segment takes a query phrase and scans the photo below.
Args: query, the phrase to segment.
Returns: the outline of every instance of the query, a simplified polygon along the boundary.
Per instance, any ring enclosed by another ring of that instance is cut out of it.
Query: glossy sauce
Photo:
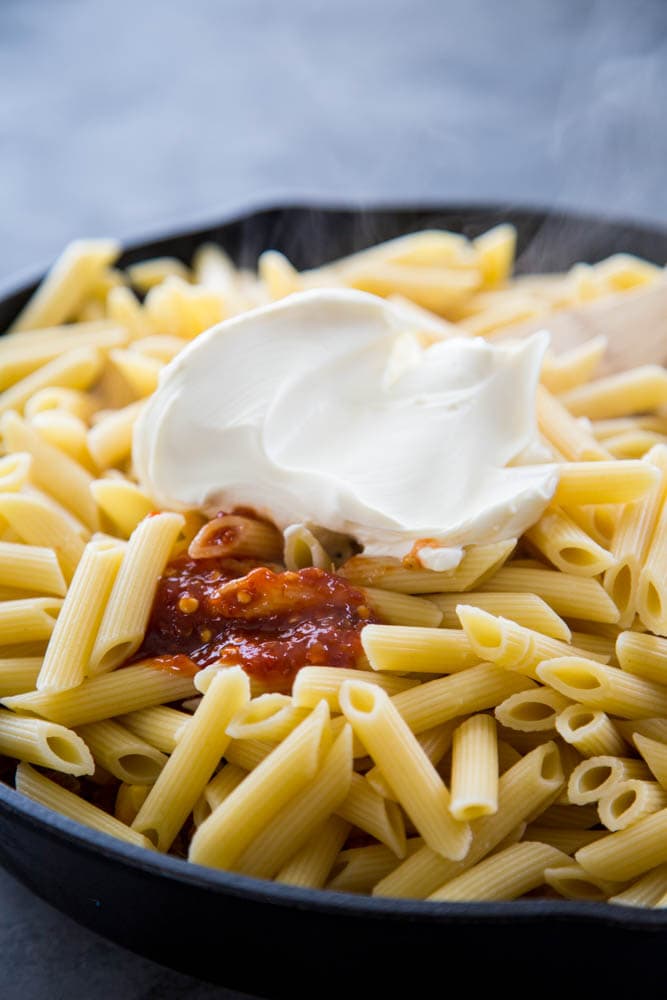
[[[365,594],[337,575],[317,568],[278,572],[250,560],[210,558],[194,560],[185,554],[172,562],[160,579],[145,640],[135,658],[160,657],[165,669],[186,669],[189,661],[198,669],[217,661],[242,665],[248,674],[261,680],[268,690],[289,690],[297,670],[306,665],[354,667],[361,653],[360,631],[365,624],[378,620],[367,607]]]

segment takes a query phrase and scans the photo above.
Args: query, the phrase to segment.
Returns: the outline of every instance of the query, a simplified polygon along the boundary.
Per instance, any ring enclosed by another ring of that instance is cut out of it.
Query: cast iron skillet
[[[90,928],[135,951],[173,967],[227,986],[272,997],[358,996],[361,975],[379,996],[421,995],[438,983],[444,991],[461,969],[472,988],[512,983],[509,975],[525,989],[548,978],[560,978],[565,987],[604,977],[612,964],[617,987],[626,978],[639,986],[660,965],[667,942],[667,913],[603,905],[542,900],[495,904],[455,904],[369,898],[297,889],[212,870],[130,846],[52,813],[0,782],[0,860],[11,873],[47,901]],[[219,241],[241,264],[252,265],[263,248],[283,249],[298,267],[313,266],[396,235],[434,226],[476,235],[502,220],[515,223],[519,234],[519,269],[523,271],[561,270],[580,260],[595,261],[617,251],[629,251],[663,264],[667,257],[667,231],[563,213],[517,210],[500,206],[368,210],[364,211],[295,207],[257,211],[206,229],[191,230],[128,248],[121,262],[125,264],[157,255],[173,255],[187,261],[202,240]],[[34,284],[0,293],[0,329],[4,329],[33,290]]]

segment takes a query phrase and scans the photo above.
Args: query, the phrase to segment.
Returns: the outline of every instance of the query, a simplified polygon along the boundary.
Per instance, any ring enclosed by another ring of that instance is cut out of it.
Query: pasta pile
[[[237,666],[210,665],[196,673],[158,667],[151,659],[133,662],[145,636],[159,580],[175,555],[210,555],[210,532],[202,514],[159,511],[132,474],[132,428],[163,367],[196,335],[228,316],[305,288],[345,285],[400,301],[423,336],[501,336],[517,325],[607,297],[622,304],[665,279],[661,268],[625,254],[559,274],[511,277],[516,233],[504,224],[471,241],[454,233],[425,230],[301,274],[273,249],[260,256],[257,274],[237,269],[216,245],[202,245],[190,266],[166,257],[116,269],[119,248],[112,240],[80,241],[67,249],[0,342],[0,747],[18,791],[79,822],[138,846],[180,854],[200,864],[303,887],[432,900],[510,900],[532,894],[654,907],[667,906],[667,371],[654,365],[594,379],[606,345],[600,336],[546,359],[536,402],[540,438],[562,470],[554,502],[523,538],[470,547],[456,570],[437,572],[343,551],[327,534],[300,528],[276,539],[277,530],[244,514],[231,515],[237,554],[295,572],[309,566],[334,571],[365,595],[367,618],[357,670],[318,664],[300,669],[291,691],[268,690]]]

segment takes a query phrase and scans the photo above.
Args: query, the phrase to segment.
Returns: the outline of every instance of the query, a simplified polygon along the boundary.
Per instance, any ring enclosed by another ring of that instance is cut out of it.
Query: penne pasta
[[[9,711],[0,711],[0,754],[13,757],[31,764],[37,764],[65,774],[77,775],[92,774],[94,770],[94,763],[89,749],[81,737],[66,727],[40,719],[19,717]]]
[[[48,645],[37,682],[37,689],[59,691],[77,687],[83,682],[102,617],[123,557],[123,548],[119,542],[101,539],[89,542],[76,569]]]
[[[176,746],[157,777],[146,799],[132,824],[133,828],[146,837],[161,851],[168,850],[212,776],[230,741],[226,731],[229,721],[249,699],[249,683],[246,675],[239,666],[221,670],[212,678],[194,715],[184,728]]]
[[[586,871],[598,877],[612,881],[627,881],[637,877],[667,861],[667,808],[646,816],[623,830],[613,833],[576,851],[575,859]]]
[[[609,903],[628,906],[653,907],[657,905],[667,891],[667,864],[662,864],[648,872],[621,892],[617,892],[608,899]]]
[[[168,753],[173,752],[183,731],[184,726],[189,722],[191,717],[185,712],[159,705],[140,709],[118,717],[117,721],[139,737],[159,750]]]
[[[495,716],[501,725],[523,732],[542,732],[555,730],[558,716],[571,704],[570,700],[556,691],[542,688],[518,693],[511,696],[495,708]]]
[[[72,728],[89,723],[127,714],[141,709],[176,701],[192,695],[195,691],[192,677],[184,673],[162,668],[160,664],[151,665],[152,661],[148,660],[109,674],[87,679],[77,687],[62,691],[36,691],[1,699],[4,705],[19,713],[32,713]]]
[[[284,532],[284,545],[283,560],[287,569],[295,571],[310,566],[314,566],[328,570],[332,569],[333,563],[331,558],[319,541],[305,524],[295,524],[287,527]]]
[[[154,502],[134,483],[121,479],[103,478],[90,483],[90,492],[98,508],[109,521],[115,534],[124,539],[128,539],[141,522],[153,512]]]
[[[598,811],[602,825],[613,831],[624,829],[645,816],[667,807],[667,792],[656,782],[643,779],[627,779],[616,783],[598,800]]]
[[[561,737],[585,757],[610,756],[623,756],[628,751],[625,741],[614,723],[604,712],[583,705],[579,703],[567,705],[555,718],[555,727]]]
[[[21,763],[16,770],[16,787],[18,791],[49,809],[103,833],[141,847],[151,847],[147,839],[137,833],[114,817],[57,784],[35,770],[29,764]]]
[[[556,614],[550,606],[536,594],[497,592],[479,593],[467,592],[463,603],[460,595],[452,594],[432,595],[428,598],[442,611],[442,626],[448,628],[457,628],[460,624],[456,609],[461,603],[478,608],[493,615],[506,618],[534,631],[566,642],[571,640],[571,632],[566,622]]]
[[[55,551],[65,579],[70,581],[85,548],[85,542],[66,515],[55,505],[49,503],[47,499],[37,494],[17,493],[0,493],[0,517],[4,518],[21,540],[28,545],[49,548]]]
[[[78,727],[78,732],[90,750],[96,763],[115,777],[134,786],[154,784],[167,761],[167,757],[152,746],[115,721],[105,720]]]
[[[569,861],[566,854],[549,845],[534,842],[515,844],[487,858],[456,877],[428,897],[431,901],[498,900],[514,899],[545,883],[545,870],[553,869],[557,871]]]
[[[660,473],[651,463],[631,460],[586,462],[581,461],[560,465],[559,470],[559,480],[553,502],[566,506],[570,505],[603,504],[622,504],[631,503],[640,499],[655,489],[659,485]]]
[[[466,633],[460,629],[446,629],[376,625],[371,624],[364,627],[361,636],[363,649],[373,670],[441,674],[458,672],[478,663],[480,659],[472,649]]]
[[[537,523],[526,532],[526,537],[530,543],[561,571],[575,576],[592,577],[603,573],[614,564],[613,556],[584,531],[562,510],[556,507],[551,507],[545,512]]]
[[[609,453],[596,439],[589,429],[569,413],[565,406],[549,392],[546,386],[542,385],[537,388],[536,401],[536,411],[539,430],[550,445],[569,462],[580,463],[609,459]],[[598,502],[595,498],[592,502]]]
[[[55,551],[50,548],[5,542],[0,542],[0,586],[8,586],[22,590],[64,598],[67,588]]]
[[[619,621],[619,611],[613,601],[596,579],[582,577],[563,572],[557,572],[551,569],[519,566],[512,564],[499,570],[487,583],[482,585],[482,591],[510,593],[532,592],[542,598],[555,612],[568,618],[581,618],[590,622],[613,623]]]
[[[647,365],[606,377],[568,391],[561,398],[568,410],[575,416],[585,416],[592,420],[615,418],[648,411],[667,404],[667,373],[657,365]]]
[[[597,802],[604,796],[613,791],[617,785],[631,779],[648,780],[651,776],[649,770],[643,762],[635,759],[601,755],[584,760],[573,770],[568,783],[568,796],[571,803],[578,805],[584,805],[591,802]]]
[[[441,624],[443,616],[442,612],[431,600],[396,592],[382,590],[377,588],[365,587],[364,591],[367,598],[369,607],[380,617],[381,621],[389,625],[436,628]]]
[[[118,465],[129,457],[132,444],[132,435],[133,427],[144,405],[143,401],[136,401],[127,405],[121,409],[110,412],[102,418],[98,420],[88,433],[87,442],[88,449],[97,467],[102,470]]]
[[[633,735],[633,742],[652,774],[663,789],[667,789],[667,744],[650,738],[638,732]]]
[[[606,900],[612,895],[624,887],[622,883],[597,878],[584,870],[581,866],[575,863],[546,868],[545,873],[545,883],[556,891],[563,898],[576,900],[597,902]]]
[[[667,691],[664,687],[634,676],[616,668],[575,656],[567,656],[542,663],[537,668],[537,675],[542,682],[551,686],[573,700],[583,704],[623,718],[639,718],[667,714]]]
[[[307,888],[322,888],[325,884],[332,868],[349,832],[350,826],[337,816],[331,816],[319,828],[308,843],[304,845],[276,875],[276,882]]]
[[[361,776],[355,773],[352,777],[348,793],[344,800],[336,809],[337,814],[352,825],[364,831],[389,848],[398,857],[403,857],[405,853],[406,835],[403,815],[396,802],[386,798]]]
[[[164,513],[145,518],[138,526],[128,542],[103,615],[89,661],[89,673],[93,675],[112,670],[138,650],[144,636],[159,576],[163,571],[177,536],[185,521],[180,514]]]
[[[498,783],[499,775],[497,737],[495,721],[490,715],[473,715],[460,725],[453,733],[450,810],[454,818],[466,822],[496,812],[498,808]]]

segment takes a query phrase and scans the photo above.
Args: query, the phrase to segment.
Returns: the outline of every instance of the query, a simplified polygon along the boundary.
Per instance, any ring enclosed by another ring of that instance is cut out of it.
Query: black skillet
[[[505,988],[521,996],[552,984],[577,996],[577,987],[589,982],[643,985],[658,981],[667,942],[667,913],[599,904],[544,900],[503,903],[452,904],[370,898],[297,889],[203,868],[127,845],[55,814],[0,783],[0,863],[37,894],[84,925],[145,956],[213,982],[269,997],[378,996],[422,996],[435,990],[443,995],[466,984],[473,995],[482,987]],[[388,238],[427,227],[442,227],[475,236],[501,221],[513,222],[519,233],[519,271],[563,270],[579,260],[594,261],[623,250],[662,263],[667,259],[667,230],[564,213],[489,206],[359,210],[293,207],[257,211],[216,225],[130,246],[121,260],[122,265],[159,255],[172,255],[188,262],[199,243],[212,239],[224,246],[239,263],[251,266],[264,248],[280,248],[299,267],[313,266]],[[5,328],[34,289],[34,283],[0,290],[0,330]]]

